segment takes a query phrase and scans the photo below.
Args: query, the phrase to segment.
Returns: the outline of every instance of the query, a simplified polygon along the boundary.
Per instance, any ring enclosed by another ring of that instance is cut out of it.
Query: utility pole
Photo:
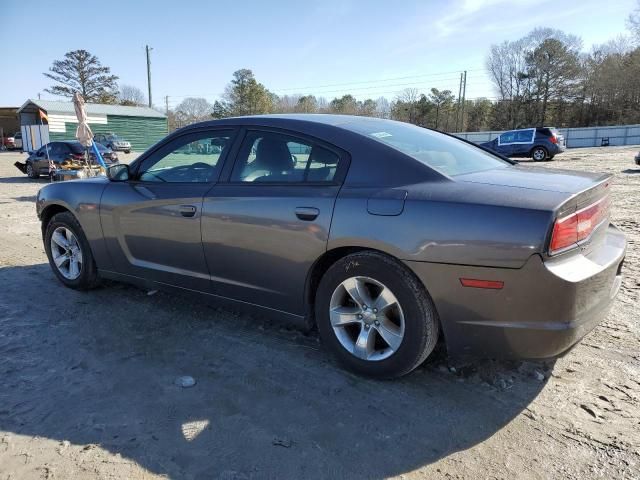
[[[150,59],[150,51],[153,49],[146,45],[146,59],[147,65],[148,87],[148,102],[150,109],[152,106],[152,97],[151,80]]]
[[[462,82],[463,84],[463,74],[461,71],[460,77],[459,88],[459,92],[457,100],[456,118],[455,127],[455,132],[459,132],[458,126],[459,124],[459,116],[461,104]]]
[[[169,95],[165,96],[165,100],[166,114],[168,117],[169,111]]]
[[[461,120],[461,130],[464,129],[464,115],[465,103],[466,93],[467,75],[467,71],[464,71],[463,89],[462,98]]]

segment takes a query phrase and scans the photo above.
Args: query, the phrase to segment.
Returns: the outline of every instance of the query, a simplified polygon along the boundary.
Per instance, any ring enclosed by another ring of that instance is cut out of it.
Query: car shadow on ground
[[[622,171],[622,173],[629,174],[640,174],[640,166],[639,168],[633,169],[626,169]]]
[[[523,411],[544,387],[544,382],[528,377],[518,379],[515,388],[494,387],[488,378],[451,373],[442,359],[431,361],[407,377],[394,381],[372,381],[343,372],[314,337],[269,323],[257,317],[196,303],[190,299],[162,293],[153,294],[115,283],[86,293],[66,289],[57,282],[47,265],[0,268],[0,371],[3,387],[0,391],[0,427],[3,432],[67,441],[74,445],[95,444],[132,460],[148,470],[174,478],[383,478],[408,472],[488,439]],[[193,376],[197,383],[193,388],[182,388],[173,382],[181,375]],[[37,300],[26,299],[26,292],[37,292]]]
[[[11,177],[0,177],[0,184],[31,184],[35,183],[42,184],[46,184],[50,183],[49,177],[45,177],[41,176],[40,178],[36,179],[32,179],[24,175],[21,176]]]

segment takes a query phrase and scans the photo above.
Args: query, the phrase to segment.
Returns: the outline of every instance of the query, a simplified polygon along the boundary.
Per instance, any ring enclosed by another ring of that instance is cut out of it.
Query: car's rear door
[[[177,137],[159,147],[140,161],[134,169],[131,180],[124,182],[110,182],[102,196],[100,213],[106,243],[116,272],[190,289],[206,291],[209,287],[209,275],[202,247],[200,227],[203,195],[217,180],[225,157],[233,141],[234,129],[201,129]]]
[[[217,295],[300,315],[304,313],[304,295],[307,273],[317,258],[325,253],[335,200],[348,166],[348,155],[331,145],[293,133],[264,129],[251,129],[242,133],[244,137],[237,154],[235,163],[226,168],[222,179],[203,197],[202,240],[206,258],[212,277],[211,292]]]

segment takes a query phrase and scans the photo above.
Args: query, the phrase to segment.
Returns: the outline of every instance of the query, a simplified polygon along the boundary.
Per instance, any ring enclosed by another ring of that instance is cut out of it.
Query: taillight
[[[556,220],[554,226],[549,249],[549,253],[552,255],[575,245],[589,237],[594,230],[608,217],[610,202],[609,196],[607,196],[595,203],[561,219]]]
[[[558,137],[554,135],[553,134],[550,138],[550,142],[554,144],[557,144],[558,142]]]

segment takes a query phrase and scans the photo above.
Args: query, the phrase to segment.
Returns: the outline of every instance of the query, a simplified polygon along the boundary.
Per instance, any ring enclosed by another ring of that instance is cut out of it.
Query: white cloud
[[[550,0],[543,1],[539,0],[464,0],[461,4],[457,2],[452,2],[448,5],[459,5],[459,9],[454,7],[453,11],[435,22],[435,26],[439,36],[444,37],[462,32],[469,33],[475,29],[484,27],[488,22],[494,25],[497,20],[500,24],[505,25],[505,21],[509,22],[519,15],[524,15],[524,10],[534,6],[536,10],[540,9],[544,9],[544,3],[554,3]]]

